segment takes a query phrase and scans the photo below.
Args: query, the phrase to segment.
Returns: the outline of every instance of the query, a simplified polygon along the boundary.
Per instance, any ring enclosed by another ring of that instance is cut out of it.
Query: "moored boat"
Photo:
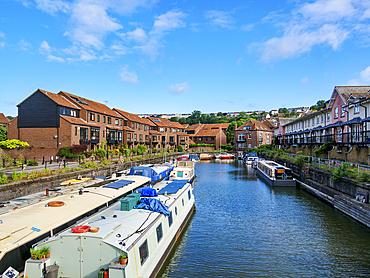
[[[185,155],[181,155],[181,156],[176,158],[177,161],[185,161],[189,160],[189,155],[187,154]]]
[[[266,183],[271,186],[296,186],[296,179],[293,177],[291,169],[277,163],[273,161],[269,161],[263,160],[262,161],[258,161],[256,171],[257,169],[257,175]]]
[[[200,153],[199,159],[202,160],[211,160],[213,156],[210,154],[206,154],[202,153],[201,155]]]
[[[198,155],[194,154],[193,154],[189,155],[189,156],[188,160],[191,161],[195,162],[199,162],[199,158]]]
[[[249,165],[252,165],[254,161],[258,160],[258,154],[253,152],[249,153],[245,153],[243,157],[243,162]]]
[[[50,197],[38,198],[40,194],[33,194],[37,200],[32,203],[30,198],[24,205],[0,214],[1,223],[0,240],[0,273],[2,273],[10,266],[18,270],[23,269],[24,262],[30,254],[30,247],[34,244],[42,239],[55,234],[74,224],[81,219],[91,215],[111,205],[134,190],[139,187],[150,185],[150,179],[145,177],[133,176],[122,176],[120,179],[102,180],[99,183],[91,184],[91,179],[85,187],[81,184],[69,186],[61,187],[59,191],[50,191]],[[19,199],[26,200],[27,196]]]
[[[147,177],[151,179],[151,184],[154,184],[160,181],[167,179],[170,173],[174,167],[175,166],[169,163],[164,163],[164,164],[149,166],[136,166],[131,168],[129,174],[128,172],[128,176],[142,176]]]
[[[195,173],[194,162],[192,162],[192,164],[179,166],[174,167],[169,176],[169,180],[185,180],[189,182],[191,182],[193,181],[195,177]]]
[[[235,156],[233,154],[225,153],[227,152],[223,152],[215,156],[216,159],[234,159]]]
[[[100,276],[100,271],[105,272],[110,277],[123,278],[144,277],[155,277],[185,226],[194,211],[194,198],[191,184],[184,181],[175,181],[173,182],[160,182],[155,185],[156,189],[150,188],[137,193],[131,194],[121,201],[83,221],[78,226],[60,233],[38,244],[35,248],[50,247],[50,257],[45,260],[46,267],[57,264],[58,277],[81,277],[94,278]],[[27,259],[25,266],[25,274],[29,277],[41,277],[44,266],[42,260],[38,261]],[[127,257],[126,262],[119,263],[119,257]],[[82,230],[82,234],[76,232]]]

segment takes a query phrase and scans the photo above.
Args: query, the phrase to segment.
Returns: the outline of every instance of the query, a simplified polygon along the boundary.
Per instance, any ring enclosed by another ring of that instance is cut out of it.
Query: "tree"
[[[223,116],[223,113],[222,112],[218,112],[217,115],[218,116]]]
[[[16,117],[11,116],[7,116],[5,117],[11,120],[12,120]]]
[[[315,110],[320,110],[326,107],[325,100],[318,100],[316,104],[310,107],[310,109]]]
[[[288,109],[284,107],[285,108],[279,108],[278,112],[281,113],[288,114],[289,113]]]
[[[241,117],[245,117],[246,116],[246,112],[240,112],[239,115]]]
[[[0,141],[3,141],[7,139],[7,128],[5,127],[1,127],[0,125]]]
[[[171,117],[169,120],[174,122],[178,122],[179,120],[179,118],[177,117]]]

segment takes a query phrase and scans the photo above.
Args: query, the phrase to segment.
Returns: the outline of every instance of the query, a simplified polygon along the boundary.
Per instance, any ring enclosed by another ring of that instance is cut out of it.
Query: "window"
[[[108,124],[111,124],[111,117],[108,117]]]
[[[120,120],[120,125],[123,126],[123,122],[124,121]]]
[[[249,150],[251,147],[251,143],[249,143],[248,146]]]
[[[330,121],[330,112],[328,112],[327,115],[327,121]]]
[[[359,113],[359,104],[355,104],[354,109],[354,113]]]
[[[75,127],[75,134],[77,137],[77,127]]]
[[[241,143],[239,143],[238,146],[238,148],[241,148]]]
[[[190,189],[188,192],[188,198],[190,201],[191,198]]]
[[[317,116],[317,124],[319,124],[320,120],[320,116]]]
[[[168,218],[168,223],[169,227],[172,225],[173,221],[172,211],[170,211],[170,216]]]
[[[139,137],[139,141],[142,142],[143,140],[143,135],[140,134]]]
[[[253,137],[251,135],[253,134],[249,133],[248,136],[249,140],[250,139]]]
[[[103,117],[103,123],[107,122],[106,121],[106,117],[104,115]]]
[[[177,207],[175,207],[175,215],[177,215]]]
[[[95,120],[95,115],[92,113],[90,113],[90,120],[93,121]]]
[[[270,144],[270,138],[269,134],[265,135],[267,136],[266,140],[267,138],[267,144]]]
[[[324,114],[321,114],[321,121],[323,124],[324,120]]]
[[[160,223],[156,229],[157,239],[158,244],[163,237],[163,234],[162,223],[161,224]]]
[[[160,132],[164,132],[164,128],[162,127],[160,127]]]
[[[127,141],[131,141],[131,133],[127,133]]]
[[[119,120],[117,119],[115,119],[115,125],[119,125]]]
[[[97,122],[100,122],[100,115],[97,115]]]
[[[262,133],[260,133],[259,136],[259,142],[262,142]]]
[[[338,118],[338,107],[335,107],[334,114],[334,118]]]
[[[134,140],[136,143],[137,139],[137,134],[134,134]]]
[[[86,128],[80,128],[80,139],[86,139],[84,140],[88,139],[88,129]]]
[[[182,199],[182,204],[184,207],[184,199]]]
[[[341,107],[341,117],[344,117],[345,115],[345,108],[343,104]]]
[[[145,135],[145,141],[148,142],[149,140],[149,135]]]
[[[140,259],[141,265],[143,265],[148,257],[149,256],[148,243],[146,239],[145,241],[139,248]]]

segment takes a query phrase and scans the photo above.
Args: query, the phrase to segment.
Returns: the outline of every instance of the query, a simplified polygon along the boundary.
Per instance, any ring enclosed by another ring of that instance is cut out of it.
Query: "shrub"
[[[24,148],[29,146],[30,145],[26,142],[20,141],[21,140],[12,139],[11,140],[7,140],[3,141],[0,142],[0,148],[7,149]]]
[[[303,165],[304,165],[304,160],[303,156],[299,156],[293,161],[296,163],[300,170],[301,170]]]
[[[155,148],[153,148],[152,151],[152,153],[157,153],[157,149]]]
[[[38,162],[34,160],[28,160],[27,162],[27,166],[38,166]]]
[[[84,154],[86,158],[88,158],[92,156],[92,152],[85,152]]]
[[[4,184],[8,183],[7,176],[4,174],[6,173],[0,172],[0,184]]]
[[[177,146],[177,151],[179,152],[183,152],[183,147],[180,145]]]
[[[326,143],[324,143],[318,150],[314,151],[315,156],[317,157],[322,154],[326,154],[327,155],[330,148],[328,144]]]
[[[347,176],[347,171],[348,165],[347,163],[343,163],[333,170],[333,180],[338,182],[343,177]]]
[[[88,149],[88,145],[86,144],[80,144],[78,145],[72,145],[70,148],[70,152],[73,154],[82,154]]]
[[[106,150],[102,148],[98,149],[97,152],[98,156],[103,157],[105,157],[107,154]]]

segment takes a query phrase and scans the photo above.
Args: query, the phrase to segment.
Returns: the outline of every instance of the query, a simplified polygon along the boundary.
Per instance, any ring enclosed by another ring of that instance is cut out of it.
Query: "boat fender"
[[[71,229],[73,233],[85,233],[89,231],[90,230],[90,226],[77,226]]]
[[[283,180],[287,179],[287,175],[285,173],[283,174],[282,175],[282,179],[285,179]]]
[[[47,206],[52,207],[59,207],[64,205],[66,204],[62,201],[51,201],[53,202],[49,202],[47,205]]]

